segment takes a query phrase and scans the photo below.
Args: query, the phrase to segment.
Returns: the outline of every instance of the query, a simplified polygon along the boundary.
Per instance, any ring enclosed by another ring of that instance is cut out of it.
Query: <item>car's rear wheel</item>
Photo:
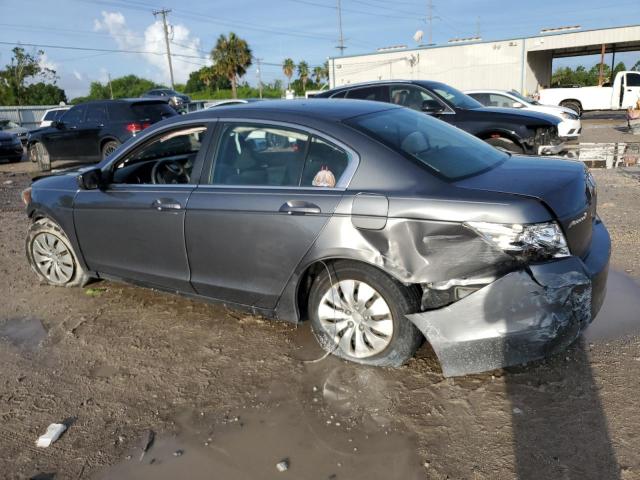
[[[90,279],[80,264],[68,238],[64,232],[56,223],[49,219],[43,218],[32,223],[27,234],[26,245],[27,258],[33,270],[44,281],[55,286],[84,286]]]
[[[313,283],[310,291],[308,309],[314,332],[319,342],[324,349],[342,358],[360,363],[382,366],[400,366],[413,356],[423,339],[422,333],[404,316],[419,310],[419,296],[415,290],[406,287],[379,270],[368,265],[345,261],[338,261],[323,268]]]
[[[569,100],[565,101],[561,101],[560,106],[573,110],[578,116],[582,116],[582,109],[581,105],[578,101],[572,100]]]
[[[117,149],[120,144],[120,143],[114,140],[112,140],[105,143],[102,148],[102,159],[106,158],[110,155]]]
[[[523,148],[513,141],[509,139],[502,137],[493,137],[491,138],[485,139],[485,142],[491,145],[500,150],[512,153],[519,154],[523,154],[524,152]]]
[[[29,149],[29,156],[32,161],[37,163],[40,170],[43,171],[47,171],[51,170],[51,161],[49,153],[45,146],[42,143],[38,142],[31,145]]]

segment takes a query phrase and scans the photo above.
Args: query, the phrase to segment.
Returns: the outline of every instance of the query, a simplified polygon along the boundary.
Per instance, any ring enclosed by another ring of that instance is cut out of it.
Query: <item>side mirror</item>
[[[512,108],[522,108],[525,106],[521,103],[519,102],[515,102],[512,104]]]
[[[425,113],[430,114],[434,114],[442,112],[444,109],[440,103],[434,100],[425,100],[422,104],[421,110]]]
[[[80,189],[85,190],[91,190],[100,189],[104,183],[101,169],[95,168],[82,172],[77,178],[78,185]]]

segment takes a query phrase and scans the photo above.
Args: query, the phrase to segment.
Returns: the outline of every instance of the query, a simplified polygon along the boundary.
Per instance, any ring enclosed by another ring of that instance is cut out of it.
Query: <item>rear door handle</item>
[[[153,201],[151,207],[159,211],[172,210],[180,210],[182,207],[180,203],[174,200],[170,199],[157,199]]]
[[[304,201],[295,200],[288,201],[280,207],[279,212],[284,213],[291,214],[289,215],[296,214],[300,215],[309,214],[317,214],[321,213],[320,207],[312,203]]]

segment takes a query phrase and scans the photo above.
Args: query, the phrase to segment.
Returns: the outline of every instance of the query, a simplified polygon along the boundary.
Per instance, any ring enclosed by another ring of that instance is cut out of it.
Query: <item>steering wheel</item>
[[[158,160],[154,165],[151,172],[151,179],[153,184],[180,184],[189,183],[189,176],[184,166],[179,161],[171,159]]]

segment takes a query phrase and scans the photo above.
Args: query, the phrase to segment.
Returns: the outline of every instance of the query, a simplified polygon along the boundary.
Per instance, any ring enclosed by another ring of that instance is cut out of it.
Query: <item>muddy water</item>
[[[40,320],[32,317],[27,317],[23,318],[13,318],[0,325],[0,340],[5,341],[22,350],[31,351],[37,349],[41,343],[47,336],[47,332],[44,328]]]
[[[618,271],[610,270],[607,284],[607,292],[603,306],[591,325],[584,332],[585,338],[589,341],[609,340],[633,334],[640,335],[640,285],[632,278]]]
[[[393,372],[346,363],[332,356],[315,363],[304,363],[301,381],[294,386],[283,380],[275,381],[262,399],[260,407],[233,412],[222,418],[209,418],[208,413],[184,412],[175,419],[179,434],[172,436],[160,435],[140,463],[140,449],[130,452],[131,458],[110,468],[97,477],[101,479],[152,479],[157,480],[181,478],[261,479],[282,478],[309,479],[370,479],[375,471],[375,478],[419,479],[424,475],[413,437],[405,431],[403,425],[394,423],[388,414],[394,400]],[[325,354],[317,345],[307,326],[298,329],[296,356],[303,362],[320,358]],[[279,472],[275,465],[284,460],[289,464],[286,472]]]
[[[564,157],[583,161],[589,168],[607,168],[628,167],[640,165],[640,143],[616,142],[618,143],[581,143],[570,146]]]

